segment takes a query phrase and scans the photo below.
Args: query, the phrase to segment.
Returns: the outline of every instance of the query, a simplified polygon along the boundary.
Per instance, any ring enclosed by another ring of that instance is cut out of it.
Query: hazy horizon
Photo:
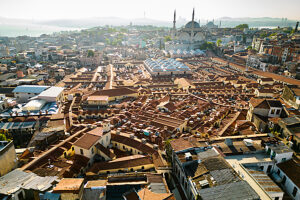
[[[202,0],[190,0],[182,1],[176,0],[172,1],[168,0],[162,1],[157,0],[147,1],[129,0],[125,1],[119,0],[112,0],[107,2],[103,2],[95,0],[87,0],[83,1],[75,0],[56,0],[48,1],[28,0],[24,1],[12,0],[0,0],[1,13],[0,17],[15,19],[24,19],[37,21],[65,19],[82,19],[98,17],[115,17],[127,19],[144,18],[167,21],[172,21],[174,9],[177,13],[177,18],[183,18],[187,20],[191,19],[192,9],[195,8],[195,19],[208,19],[210,20],[224,17],[237,18],[243,18],[247,17],[254,18],[266,17],[277,18],[287,18],[291,20],[300,20],[300,15],[298,9],[300,6],[300,0],[254,0],[250,1],[238,0],[229,0],[225,1],[219,0],[210,0],[209,2]]]

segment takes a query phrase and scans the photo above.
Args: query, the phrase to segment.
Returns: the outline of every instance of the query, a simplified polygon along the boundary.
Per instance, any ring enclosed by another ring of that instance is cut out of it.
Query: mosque
[[[188,22],[184,27],[179,30],[176,29],[176,11],[174,11],[174,14],[173,27],[171,31],[171,35],[172,41],[166,42],[165,45],[165,50],[168,51],[175,51],[179,50],[184,51],[189,51],[199,49],[200,45],[205,41],[209,33],[205,28],[200,27],[200,24],[194,20],[195,12],[195,10],[193,9],[192,17],[192,21]]]

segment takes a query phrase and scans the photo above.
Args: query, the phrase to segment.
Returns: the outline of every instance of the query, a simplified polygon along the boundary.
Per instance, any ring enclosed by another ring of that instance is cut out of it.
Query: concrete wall
[[[96,154],[97,150],[98,149],[94,146],[93,146],[89,149],[84,149],[80,147],[74,145],[75,154],[82,155],[86,157],[91,158]],[[108,133],[104,135],[99,139],[99,141],[95,143],[95,145],[99,142],[101,144],[105,147],[107,148],[110,143],[111,139],[111,135],[112,134]],[[84,154],[81,154],[80,149],[82,149],[83,153]]]
[[[61,200],[71,200],[80,199],[79,196],[79,194],[67,193],[61,193]]]
[[[28,99],[38,95],[39,94],[29,93],[14,93],[14,95],[17,99],[18,102],[26,102]]]
[[[139,154],[143,154],[143,152],[139,150],[134,148],[135,147],[125,145],[125,144],[120,143],[113,141],[112,142],[113,147],[114,147],[122,151],[128,151],[135,155]]]
[[[286,192],[294,199],[296,200],[300,200],[300,188],[295,185],[283,171],[281,171],[275,164],[274,168],[274,172],[278,174],[277,172],[279,169],[280,173],[279,175],[281,178],[286,177],[286,180],[284,184],[281,183],[281,184]],[[295,186],[298,190],[295,196],[291,195],[294,189]]]
[[[149,164],[145,165],[141,164],[141,165],[129,168],[120,168],[105,170],[101,170],[97,173],[100,174],[108,173],[106,172],[109,171],[111,173],[115,173],[119,171],[119,170],[123,171],[127,170],[132,172],[142,170],[151,170],[149,169],[154,168],[154,164]]]
[[[12,141],[11,142],[7,144],[4,148],[0,150],[0,176],[2,176],[6,174],[12,170],[17,167],[17,162],[15,148]]]
[[[83,196],[83,200],[89,200],[93,199],[102,200],[106,200],[106,187],[100,188],[101,187],[94,189],[89,188],[85,188],[84,191]]]

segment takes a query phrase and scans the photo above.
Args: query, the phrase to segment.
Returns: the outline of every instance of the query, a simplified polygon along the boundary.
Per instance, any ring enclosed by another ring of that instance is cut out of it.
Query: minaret
[[[194,38],[194,16],[195,12],[193,7],[192,20],[192,24],[191,37],[191,44],[193,42]]]
[[[175,39],[176,31],[176,10],[174,10],[174,16],[173,23],[172,36],[171,34],[172,39]]]

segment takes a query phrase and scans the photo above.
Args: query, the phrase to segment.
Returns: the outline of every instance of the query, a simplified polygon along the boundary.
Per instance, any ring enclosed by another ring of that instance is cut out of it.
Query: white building
[[[83,155],[84,156],[90,158],[90,163],[93,163],[94,156],[97,154],[102,155],[101,152],[98,152],[98,148],[96,146],[99,144],[105,148],[107,148],[110,144],[111,138],[111,134],[110,132],[104,133],[102,127],[98,127],[90,131],[77,140],[73,145],[74,147],[75,154]],[[108,159],[107,157],[101,156],[106,160]],[[105,152],[104,155],[106,155]]]
[[[62,102],[63,100],[63,92],[64,88],[62,87],[53,87],[55,86],[51,87],[44,91],[38,95],[38,98],[44,100],[48,102]]]
[[[273,175],[274,179],[278,181],[279,183],[289,195],[291,197],[295,200],[300,200],[300,165],[293,160],[292,159],[287,161],[279,163],[274,166],[274,171]]]
[[[277,145],[266,145],[266,150],[268,154],[269,154],[271,159],[273,160],[277,163],[284,162],[288,160],[292,159],[293,153],[293,151],[287,146],[282,143],[281,143]]]
[[[46,103],[46,101],[44,100],[38,99],[36,99],[34,100],[29,101],[24,107],[22,107],[23,112],[24,111],[36,111],[41,110]]]
[[[49,88],[49,86],[31,85],[20,85],[22,86],[17,86],[13,91],[15,97],[16,97],[18,102],[26,102],[28,99],[38,95],[42,92],[48,88]]]

